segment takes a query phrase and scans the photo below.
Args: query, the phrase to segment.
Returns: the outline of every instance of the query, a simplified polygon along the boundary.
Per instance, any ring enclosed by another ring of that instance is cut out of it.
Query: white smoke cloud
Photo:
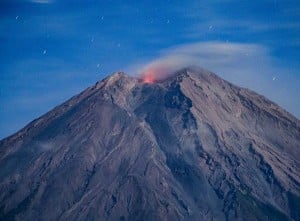
[[[300,116],[300,98],[293,95],[298,94],[298,87],[300,84],[299,74],[295,74],[296,70],[282,68],[277,59],[272,55],[270,50],[265,46],[257,44],[252,44],[212,41],[208,42],[199,42],[188,44],[177,45],[173,47],[162,50],[156,58],[149,61],[140,62],[127,68],[128,73],[134,73],[140,75],[149,72],[155,75],[155,79],[161,79],[187,66],[198,66],[209,70],[217,74],[223,78],[237,85],[248,88],[257,92],[276,102],[299,118]],[[273,81],[274,77],[276,77],[276,81]]]
[[[258,57],[263,66],[269,65],[269,59],[267,55],[267,49],[262,46],[254,44],[228,43],[219,42],[200,42],[196,43],[180,45],[166,49],[161,51],[158,57],[153,60],[144,63],[136,64],[134,72],[140,74],[145,72],[150,69],[161,70],[156,74],[165,74],[164,71],[169,73],[188,66],[200,66],[222,72],[226,73],[228,68],[231,67],[236,69],[237,66],[243,66],[243,72],[249,69],[253,70],[252,65],[257,64]]]
[[[29,1],[33,3],[46,4],[52,3],[55,1],[51,0],[31,0]]]

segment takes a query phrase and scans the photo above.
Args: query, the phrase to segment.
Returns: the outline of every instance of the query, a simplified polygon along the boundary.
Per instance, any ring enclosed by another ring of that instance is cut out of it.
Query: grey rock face
[[[300,220],[300,121],[266,98],[248,90],[235,86],[204,70],[187,68],[164,80],[151,84],[144,83],[123,73],[116,73],[84,91],[31,123],[22,130],[0,142],[0,220],[189,220]]]

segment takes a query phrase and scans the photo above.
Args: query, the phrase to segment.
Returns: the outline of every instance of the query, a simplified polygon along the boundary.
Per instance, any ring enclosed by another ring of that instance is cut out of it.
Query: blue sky
[[[116,71],[122,70],[134,75],[152,65],[168,64],[171,68],[193,64],[201,66],[236,84],[259,92],[282,106],[300,119],[300,61],[300,0],[275,0],[247,1],[219,0],[201,1],[197,0],[185,1],[173,0],[131,1],[111,0],[101,1],[81,0],[0,0],[0,61],[0,138],[10,135],[20,129],[32,120],[109,74]]]

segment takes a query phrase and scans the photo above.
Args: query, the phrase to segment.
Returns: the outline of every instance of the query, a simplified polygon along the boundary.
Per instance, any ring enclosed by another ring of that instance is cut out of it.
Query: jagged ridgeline
[[[29,124],[23,129],[0,142],[0,220],[169,220],[300,220],[300,121],[274,103],[251,91],[233,85],[223,80],[214,74],[198,68],[187,68],[158,81],[145,81],[118,72],[101,81]]]

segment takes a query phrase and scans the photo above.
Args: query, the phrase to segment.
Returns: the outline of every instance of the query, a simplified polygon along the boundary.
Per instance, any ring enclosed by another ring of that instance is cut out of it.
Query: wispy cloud
[[[55,1],[53,0],[31,0],[29,1],[33,3],[46,4],[52,3]]]
[[[175,71],[188,66],[199,66],[210,70],[218,74],[225,79],[236,84],[256,91],[281,105],[299,118],[300,116],[300,98],[293,96],[298,93],[298,87],[300,84],[300,78],[294,74],[295,70],[287,69],[280,66],[277,62],[276,58],[272,56],[270,50],[265,46],[257,44],[234,43],[215,41],[210,41],[206,42],[200,42],[178,45],[160,51],[157,57],[151,60],[137,63],[127,68],[130,73],[139,74],[152,70],[157,72],[158,77],[166,74],[170,74]],[[289,98],[294,97],[293,100]]]
[[[204,21],[199,22],[187,27],[186,26],[187,36],[190,37],[198,37],[204,34],[213,34],[217,32],[224,34],[231,34],[242,31],[245,33],[259,33],[272,31],[295,30],[300,30],[300,22],[296,21],[292,22],[283,22],[281,21],[268,23],[250,20],[242,20],[222,19],[224,18],[216,19],[211,19],[211,18]]]
[[[187,9],[179,6],[175,8],[176,12],[183,17],[188,25],[186,25],[184,34],[186,40],[199,40],[199,38],[206,39],[228,39],[244,37],[253,38],[257,38],[262,37],[265,42],[269,40],[271,34],[276,37],[284,32],[289,35],[289,38],[293,38],[297,37],[300,29],[299,4],[295,0],[288,3],[277,1],[260,1],[259,3],[231,1],[232,0],[224,1],[215,0],[210,2],[192,1],[192,6]],[[288,36],[283,36],[283,41]],[[268,35],[270,36],[268,38],[264,37]]]
[[[267,48],[257,44],[232,43],[216,41],[209,41],[207,42],[200,42],[177,45],[160,51],[158,56],[153,60],[137,63],[130,67],[129,70],[137,74],[147,71],[147,69],[154,68],[160,66],[164,66],[164,70],[171,72],[173,72],[186,66],[197,65],[215,69],[216,72],[221,66],[223,71],[225,66],[236,66],[237,64],[250,67],[256,63],[259,56],[261,63],[269,63],[269,57],[267,56]]]

